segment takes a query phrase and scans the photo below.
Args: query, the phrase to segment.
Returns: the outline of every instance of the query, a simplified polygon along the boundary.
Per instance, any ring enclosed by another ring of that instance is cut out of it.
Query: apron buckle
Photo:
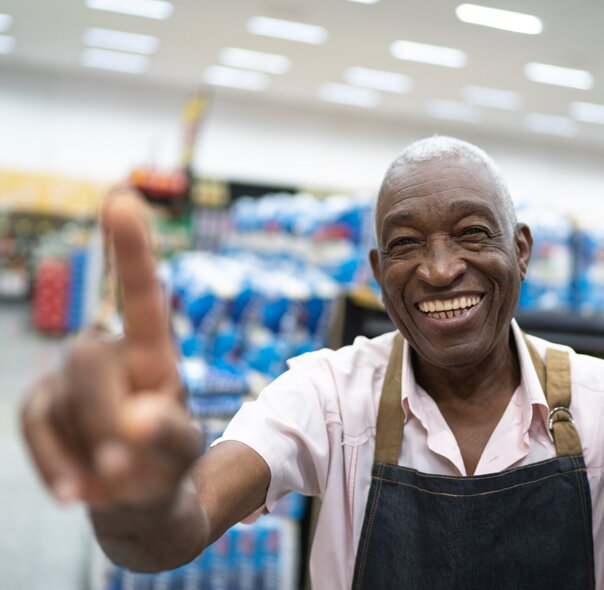
[[[566,418],[560,417],[557,421],[564,421],[569,423],[574,424],[574,420],[572,415],[569,409],[565,407],[561,406],[557,406],[552,409],[549,414],[548,421],[548,427],[549,431],[553,434],[554,417],[557,413],[563,412],[562,413],[566,414]]]

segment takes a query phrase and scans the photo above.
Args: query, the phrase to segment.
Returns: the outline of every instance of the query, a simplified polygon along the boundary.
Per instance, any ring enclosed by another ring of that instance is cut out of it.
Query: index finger
[[[170,337],[164,299],[161,287],[155,272],[156,267],[149,229],[144,219],[145,208],[135,192],[124,192],[110,198],[102,214],[103,227],[110,246],[113,250],[118,282],[120,287],[123,319],[127,337],[136,342],[147,344],[155,344],[164,343]]]

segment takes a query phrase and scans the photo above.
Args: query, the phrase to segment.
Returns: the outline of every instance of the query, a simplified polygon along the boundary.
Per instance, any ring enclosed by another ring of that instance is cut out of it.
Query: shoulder
[[[344,432],[353,435],[364,432],[374,427],[379,396],[394,337],[397,332],[391,332],[372,339],[361,337],[356,338],[353,344],[336,350],[325,349],[306,354],[290,360],[287,379],[303,384],[317,396],[327,422],[341,423]]]
[[[328,367],[339,373],[346,373],[353,372],[358,369],[383,369],[387,363],[395,334],[397,332],[393,331],[371,339],[361,336],[357,337],[352,344],[335,350],[325,348],[290,359],[288,363],[290,370],[297,371],[313,366],[321,366]]]
[[[604,396],[604,359],[577,353],[571,347],[548,341],[544,339],[528,335],[531,341],[541,356],[545,358],[546,352],[548,348],[568,352],[571,366],[571,379],[573,390],[577,389],[581,390],[585,389]]]

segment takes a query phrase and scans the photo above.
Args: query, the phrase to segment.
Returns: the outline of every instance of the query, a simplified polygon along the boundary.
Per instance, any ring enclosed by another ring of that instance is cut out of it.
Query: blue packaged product
[[[258,585],[264,590],[281,590],[280,559],[281,551],[280,536],[280,532],[276,522],[268,519],[264,519],[260,537],[260,551],[262,567],[261,570],[261,583]]]
[[[582,313],[595,313],[604,311],[604,232],[598,220],[602,219],[602,215],[590,210],[590,216],[579,216],[577,220],[577,228],[575,238],[576,256],[575,260],[574,293],[574,302],[576,309]]]
[[[529,208],[519,211],[519,218],[531,227],[534,242],[531,259],[526,278],[522,285],[519,307],[525,310],[567,310],[571,308],[573,296],[573,226],[566,214]]]
[[[128,570],[123,570],[121,586],[122,590],[153,590],[153,582],[154,574],[144,574],[132,572]]]
[[[297,520],[301,519],[305,512],[307,500],[304,496],[296,492],[291,492],[279,500],[276,504],[274,509],[270,515],[280,516]]]
[[[244,402],[243,396],[239,395],[213,395],[209,396],[190,396],[187,401],[190,413],[194,418],[209,418],[229,416],[233,416],[240,409]]]
[[[209,574],[209,590],[230,590],[231,580],[231,573],[229,559],[229,537],[227,533],[216,541],[212,546],[212,559]]]
[[[211,548],[207,548],[203,553],[192,562],[183,568],[182,582],[183,590],[209,590],[209,571],[211,566],[212,554]]]
[[[248,525],[238,524],[230,530],[234,549],[232,552],[232,571],[236,573],[234,581],[234,587],[238,590],[257,590],[258,586],[258,571],[256,565],[257,542],[256,529],[253,525]]]

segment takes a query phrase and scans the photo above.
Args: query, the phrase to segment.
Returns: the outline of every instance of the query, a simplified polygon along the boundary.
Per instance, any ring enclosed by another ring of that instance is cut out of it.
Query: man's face
[[[378,249],[370,254],[374,273],[382,288],[383,301],[390,316],[420,358],[443,368],[462,368],[477,364],[492,351],[507,345],[508,327],[516,306],[530,256],[531,238],[527,226],[510,227],[493,181],[485,166],[467,159],[443,158],[396,169],[382,189],[376,215]]]

